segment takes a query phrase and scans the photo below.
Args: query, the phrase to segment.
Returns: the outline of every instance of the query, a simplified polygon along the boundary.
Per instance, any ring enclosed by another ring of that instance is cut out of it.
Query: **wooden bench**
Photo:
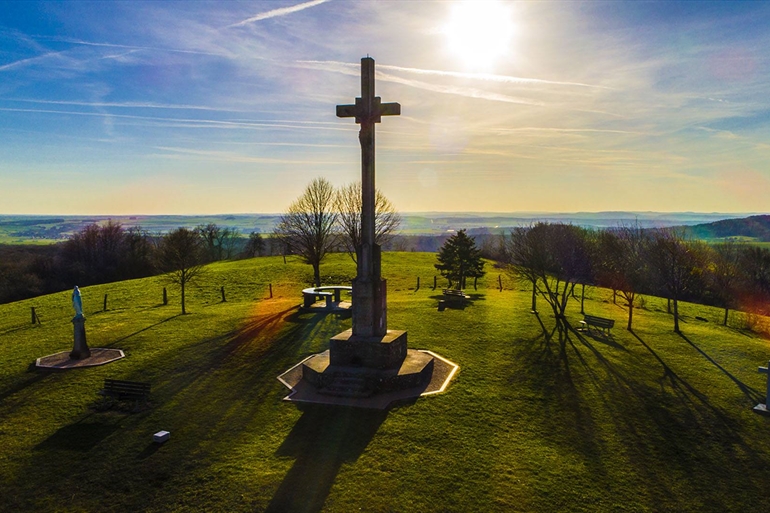
[[[590,315],[584,315],[584,320],[579,322],[585,330],[590,330],[591,326],[599,328],[604,331],[609,335],[609,331],[614,325],[615,321],[611,319],[608,319]]]
[[[151,387],[150,383],[126,381],[106,378],[104,381],[104,388],[100,392],[101,395],[112,397],[118,400],[146,400],[149,396]]]
[[[446,300],[455,301],[463,301],[471,297],[467,295],[461,290],[453,289],[443,289],[443,294]]]

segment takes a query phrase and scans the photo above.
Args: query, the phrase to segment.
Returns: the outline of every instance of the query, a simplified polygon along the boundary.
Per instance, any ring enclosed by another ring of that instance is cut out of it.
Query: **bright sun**
[[[511,11],[509,7],[498,1],[466,1],[454,4],[450,18],[444,29],[450,51],[466,68],[478,71],[489,71],[499,59],[507,54],[514,28],[511,18]]]

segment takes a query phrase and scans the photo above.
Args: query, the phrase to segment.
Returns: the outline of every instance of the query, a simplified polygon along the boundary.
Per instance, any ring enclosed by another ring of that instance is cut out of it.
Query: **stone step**
[[[373,391],[368,388],[365,380],[361,378],[351,377],[336,377],[332,383],[318,390],[320,394],[342,397],[360,398],[364,397],[368,397],[372,395]]]

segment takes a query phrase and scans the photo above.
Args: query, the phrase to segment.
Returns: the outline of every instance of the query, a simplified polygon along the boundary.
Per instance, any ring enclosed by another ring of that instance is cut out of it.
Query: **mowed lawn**
[[[604,289],[587,288],[585,312],[617,320],[611,339],[572,336],[561,356],[558,342],[546,343],[539,320],[549,331],[554,321],[541,300],[539,318],[530,313],[530,289],[503,276],[504,291],[497,290],[499,271],[491,267],[465,309],[436,310],[444,280],[432,291],[435,254],[385,253],[382,273],[388,280],[388,327],[408,330],[410,347],[434,350],[462,368],[446,392],[383,412],[329,407],[304,407],[281,401],[288,392],[275,377],[308,355],[328,349],[328,338],[350,326],[350,318],[300,312],[301,289],[311,283],[311,268],[292,258],[269,257],[211,265],[205,279],[188,293],[188,315],[179,316],[178,291],[168,284],[169,304],[163,307],[160,277],[82,288],[89,346],[123,348],[127,358],[105,366],[54,373],[37,372],[30,366],[38,357],[73,348],[70,292],[0,306],[0,511],[228,511],[432,512],[437,511],[706,511],[765,512],[770,498],[770,419],[753,413],[751,407],[764,398],[766,377],[756,371],[770,359],[770,341],[743,328],[743,314],[733,314],[729,328],[719,325],[721,310],[683,303],[683,336],[676,335],[664,301],[646,297],[646,308],[635,312],[635,333],[625,330],[626,310]],[[95,410],[104,377],[151,382],[151,407],[137,413]],[[324,284],[347,284],[356,272],[348,255],[333,255],[321,266]],[[152,443],[153,432],[170,430],[171,440],[160,447]],[[580,305],[576,299],[569,308],[570,323],[578,325]],[[29,307],[34,306],[43,324],[32,326]],[[108,311],[102,311],[103,294],[108,294]],[[228,301],[221,302],[222,285]]]

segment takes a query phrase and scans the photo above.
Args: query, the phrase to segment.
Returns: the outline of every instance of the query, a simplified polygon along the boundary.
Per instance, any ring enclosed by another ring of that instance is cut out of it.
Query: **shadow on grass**
[[[21,331],[24,331],[37,328],[40,324],[33,324],[29,323],[21,326],[10,328],[2,332],[0,332],[0,336],[2,336],[13,333]]]
[[[743,394],[748,398],[750,402],[755,403],[761,402],[764,398],[764,397],[761,393],[745,384],[733,375],[718,363],[682,333],[680,331],[679,336],[695,349],[711,363],[721,371],[736,384]]]
[[[130,334],[115,340],[107,345],[107,347],[124,341],[135,336],[176,318],[182,315],[181,313],[167,318],[145,327]]]
[[[111,413],[95,413],[61,427],[29,453],[29,461],[8,486],[18,491],[15,497],[0,498],[0,510],[33,511],[31,504],[41,496],[54,497],[81,486],[78,476],[88,476],[90,485],[103,490],[107,494],[126,489],[144,490],[141,494],[111,494],[113,511],[141,510],[153,503],[157,511],[177,509],[189,499],[185,490],[194,488],[203,493],[201,486],[211,480],[211,467],[231,457],[232,445],[221,441],[257,436],[277,418],[282,418],[275,408],[291,408],[280,403],[285,390],[276,378],[279,373],[328,342],[328,336],[339,331],[339,323],[331,317],[299,314],[294,306],[286,308],[279,304],[261,314],[250,317],[236,329],[217,337],[201,338],[194,331],[184,332],[190,338],[146,361],[121,378],[152,383],[152,408],[137,415],[123,416],[115,422]],[[314,421],[329,426],[318,442],[325,445],[336,427],[346,428],[332,419],[325,424],[321,417],[311,413],[286,444],[286,448],[299,444],[299,432],[309,436]],[[146,443],[145,438],[160,426],[181,434],[161,450]],[[93,495],[77,495],[70,507],[87,511],[96,509]],[[161,493],[157,490],[172,476],[177,476],[177,483]],[[362,436],[352,424],[344,435],[352,439]],[[111,474],[93,471],[101,467],[119,469]],[[60,456],[61,450],[70,452],[66,458]],[[351,454],[348,449],[342,449],[347,458]],[[231,507],[222,505],[222,512]]]
[[[714,399],[701,392],[675,372],[660,354],[635,333],[631,333],[664,369],[660,388],[654,386],[658,367],[650,364],[649,358],[637,358],[637,352],[609,353],[612,346],[601,344],[570,327],[564,339],[568,351],[564,353],[553,346],[535,347],[538,336],[520,347],[525,375],[516,377],[515,387],[535,392],[516,404],[520,411],[532,410],[533,418],[543,418],[541,430],[545,439],[565,452],[579,454],[593,480],[603,482],[611,489],[616,483],[615,470],[605,467],[607,452],[616,450],[607,441],[607,433],[614,433],[622,439],[622,449],[629,459],[629,472],[635,476],[652,499],[645,506],[657,510],[680,510],[696,494],[702,511],[729,511],[750,503],[762,494],[765,472],[756,473],[756,469],[765,467],[764,458],[742,434],[743,428],[732,412],[721,409]],[[686,484],[672,481],[671,475],[686,476]],[[742,489],[740,498],[730,491]],[[669,470],[660,473],[662,464]],[[545,504],[549,504],[550,497],[544,496]],[[690,492],[684,494],[682,485]]]
[[[27,374],[33,374],[26,379],[18,381],[8,388],[0,393],[0,402],[4,401],[8,398],[20,392],[29,386],[43,380],[52,374],[51,372],[42,371],[36,367],[36,362],[32,362],[28,367]]]
[[[321,510],[342,464],[357,460],[373,438],[387,415],[387,411],[379,411],[312,405],[302,407],[303,414],[277,451],[277,456],[292,457],[296,461],[284,478],[266,509],[266,513],[316,512]]]
[[[574,330],[584,338],[589,337],[593,340],[618,350],[627,351],[629,350],[625,347],[617,342],[612,334],[601,330],[593,330],[589,328],[582,330]]]
[[[102,417],[94,419],[92,413],[84,417],[74,424],[64,426],[58,430],[48,438],[33,448],[34,451],[64,450],[82,452],[88,452],[120,428],[118,422],[114,421],[110,422],[106,421]]]

